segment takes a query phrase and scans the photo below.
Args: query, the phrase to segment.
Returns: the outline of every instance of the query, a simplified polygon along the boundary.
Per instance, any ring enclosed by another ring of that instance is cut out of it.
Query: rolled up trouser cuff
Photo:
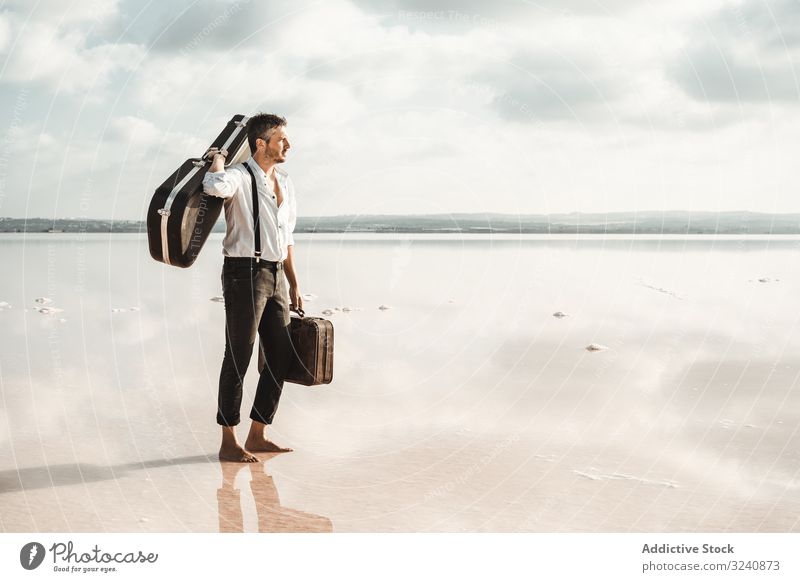
[[[226,417],[219,412],[218,411],[216,420],[219,425],[229,427],[237,426],[240,422],[240,416],[233,417],[235,418]]]

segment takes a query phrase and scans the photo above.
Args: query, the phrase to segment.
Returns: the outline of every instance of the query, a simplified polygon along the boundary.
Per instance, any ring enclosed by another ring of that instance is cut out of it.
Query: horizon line
[[[513,217],[536,216],[577,215],[593,215],[626,214],[633,215],[651,213],[659,214],[678,213],[705,214],[750,214],[766,216],[787,216],[800,215],[800,210],[783,212],[771,212],[755,210],[697,210],[673,209],[671,210],[618,210],[596,211],[562,211],[543,213],[474,212],[450,212],[432,213],[363,214],[349,213],[330,215],[299,215],[297,219],[322,218],[360,217],[422,217],[459,215],[472,216],[480,216],[487,215]],[[141,222],[146,222],[147,218],[120,218],[72,216],[53,217],[37,216],[22,217],[12,216],[0,216],[0,220],[81,220]]]

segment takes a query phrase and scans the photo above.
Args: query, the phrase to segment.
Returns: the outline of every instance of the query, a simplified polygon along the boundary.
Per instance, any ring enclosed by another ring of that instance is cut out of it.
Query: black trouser
[[[223,426],[234,426],[239,423],[243,380],[251,359],[257,331],[265,355],[266,363],[260,375],[250,418],[266,424],[271,424],[276,411],[290,360],[291,350],[291,341],[289,333],[290,315],[290,305],[286,279],[280,262],[257,261],[253,259],[226,257],[223,264],[222,281],[226,320],[226,343],[219,384],[217,423]]]

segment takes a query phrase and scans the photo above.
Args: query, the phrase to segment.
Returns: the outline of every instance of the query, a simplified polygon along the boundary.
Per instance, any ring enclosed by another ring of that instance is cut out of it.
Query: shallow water
[[[216,459],[218,428],[214,422],[217,382],[223,349],[223,305],[209,299],[220,294],[220,237],[211,240],[195,266],[187,270],[162,266],[150,259],[145,238],[135,235],[56,235],[0,236],[0,301],[11,305],[0,310],[0,440],[0,530],[16,531],[797,531],[800,505],[798,376],[800,369],[798,315],[800,242],[791,237],[643,239],[583,237],[296,235],[301,291],[318,296],[305,305],[308,316],[349,306],[331,316],[336,336],[334,383],[322,388],[287,384],[273,428],[273,439],[296,448],[292,454],[262,456],[265,462],[254,467],[222,466]],[[36,297],[49,297],[61,312],[49,316],[34,311]],[[243,416],[247,416],[256,382],[253,364],[246,386]],[[609,349],[586,351],[593,342]]]

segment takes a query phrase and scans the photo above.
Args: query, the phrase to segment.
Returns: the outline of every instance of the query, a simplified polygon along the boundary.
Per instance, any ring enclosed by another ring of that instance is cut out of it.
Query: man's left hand
[[[295,310],[299,309],[303,309],[303,299],[299,287],[295,286],[290,286],[289,295],[291,309]]]

